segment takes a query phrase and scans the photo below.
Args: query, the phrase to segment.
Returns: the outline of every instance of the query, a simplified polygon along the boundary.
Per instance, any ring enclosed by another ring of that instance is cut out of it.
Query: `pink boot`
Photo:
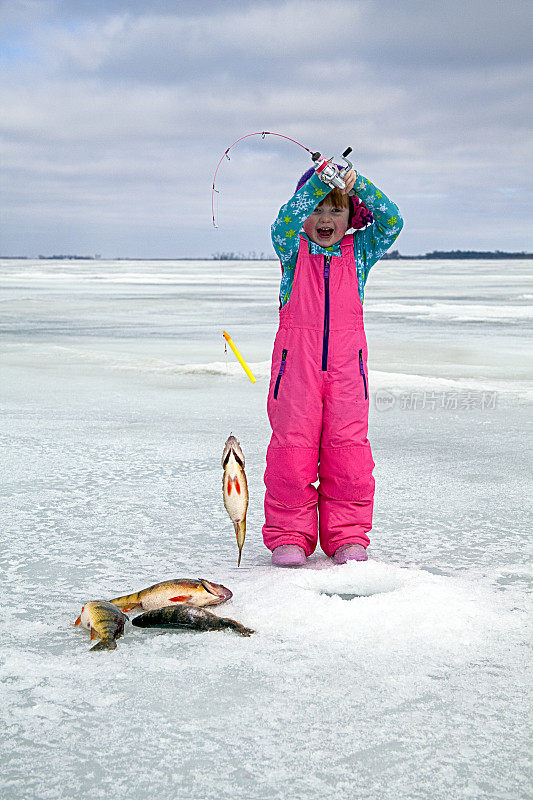
[[[335,552],[332,559],[337,564],[343,564],[350,560],[361,561],[369,560],[365,549],[361,544],[351,543],[346,543],[348,544],[341,545]]]
[[[272,564],[276,566],[291,567],[303,566],[306,562],[306,557],[304,549],[296,545],[280,545],[273,550],[272,557]]]

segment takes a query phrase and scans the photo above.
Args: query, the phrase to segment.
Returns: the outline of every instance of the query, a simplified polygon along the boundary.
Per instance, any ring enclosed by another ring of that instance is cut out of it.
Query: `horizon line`
[[[252,253],[247,254],[231,251],[214,254],[210,256],[160,256],[105,256],[100,254],[88,255],[71,254],[31,255],[0,255],[0,259],[13,260],[84,260],[97,261],[104,260],[127,261],[278,261],[279,257],[274,253],[268,255]],[[500,258],[533,258],[533,252],[524,251],[480,250],[471,249],[467,250],[456,249],[452,250],[444,250],[440,249],[429,251],[423,254],[402,254],[397,250],[386,252],[380,260],[432,259],[461,258],[481,258],[485,257]]]

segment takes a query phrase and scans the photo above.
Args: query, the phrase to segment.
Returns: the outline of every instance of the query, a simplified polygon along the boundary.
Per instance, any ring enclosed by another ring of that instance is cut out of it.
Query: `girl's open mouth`
[[[317,228],[317,233],[320,238],[329,238],[333,233],[334,228]]]

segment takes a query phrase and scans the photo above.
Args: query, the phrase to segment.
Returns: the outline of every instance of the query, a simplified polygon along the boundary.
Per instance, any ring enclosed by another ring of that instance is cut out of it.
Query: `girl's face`
[[[344,207],[340,207],[334,204],[330,198],[326,197],[315,209],[303,224],[303,228],[308,237],[314,242],[325,248],[333,245],[342,239],[349,227],[349,206]]]

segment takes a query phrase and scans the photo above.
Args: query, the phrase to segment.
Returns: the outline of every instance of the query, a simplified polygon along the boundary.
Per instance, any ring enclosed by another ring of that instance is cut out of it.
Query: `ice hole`
[[[320,591],[319,594],[331,597],[339,597],[341,600],[350,601],[357,598],[368,597],[378,594],[383,594],[394,590],[389,588],[390,589],[377,589],[373,591],[358,591],[358,593],[334,591]]]
[[[302,587],[324,596],[331,597],[338,597],[345,601],[389,593],[402,588],[408,578],[404,571],[390,566],[367,562],[356,567],[343,567],[341,571],[327,571],[306,576],[305,584],[299,582]]]

